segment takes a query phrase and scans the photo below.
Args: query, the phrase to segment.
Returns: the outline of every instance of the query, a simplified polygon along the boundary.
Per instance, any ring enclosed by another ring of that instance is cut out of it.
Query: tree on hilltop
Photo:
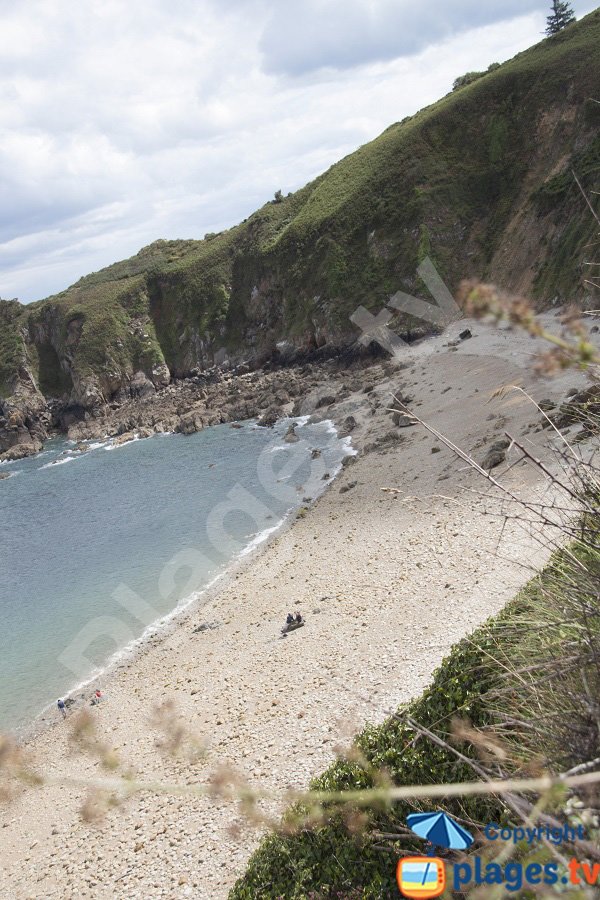
[[[546,34],[549,36],[555,35],[577,19],[570,3],[565,0],[553,0],[552,5],[552,12],[547,18]]]

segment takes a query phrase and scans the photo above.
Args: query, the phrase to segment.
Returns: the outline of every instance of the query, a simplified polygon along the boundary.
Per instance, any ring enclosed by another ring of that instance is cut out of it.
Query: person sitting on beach
[[[296,615],[295,620],[296,624],[301,624],[303,620],[302,617],[302,615],[298,612]]]
[[[286,624],[293,624],[294,622],[294,618],[293,614],[289,613],[288,612],[286,619]]]

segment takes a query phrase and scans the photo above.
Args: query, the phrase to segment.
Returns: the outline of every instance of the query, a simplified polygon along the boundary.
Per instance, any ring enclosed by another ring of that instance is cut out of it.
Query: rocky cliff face
[[[359,334],[349,317],[359,304],[377,314],[397,290],[428,296],[415,271],[424,257],[430,256],[451,289],[471,275],[499,282],[506,289],[529,293],[540,307],[577,298],[598,307],[597,292],[584,282],[585,246],[594,238],[596,226],[571,176],[574,168],[587,189],[598,189],[600,166],[600,105],[594,101],[600,82],[600,11],[414,116],[392,127],[295,194],[267,204],[234,229],[196,241],[158,241],[132,258],[86,277],[61,294],[29,306],[0,302],[0,449],[39,440],[52,422],[62,428],[104,413],[111,404],[150,395],[170,382],[224,362],[258,364],[273,355],[352,344]],[[405,316],[391,324],[401,332],[419,324]]]

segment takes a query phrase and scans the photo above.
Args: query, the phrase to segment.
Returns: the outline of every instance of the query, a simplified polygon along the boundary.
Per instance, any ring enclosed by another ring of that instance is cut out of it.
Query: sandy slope
[[[207,608],[197,610],[109,682],[107,703],[93,712],[101,734],[139,776],[201,784],[218,762],[232,764],[260,788],[302,787],[333,758],[335,744],[367,721],[379,721],[391,710],[420,691],[452,644],[501,607],[547,553],[529,534],[483,512],[490,505],[468,489],[486,490],[486,485],[421,428],[401,429],[402,443],[361,455],[310,510],[228,583]],[[28,792],[3,812],[0,833],[0,897],[5,898],[74,898],[224,897],[259,838],[255,832],[229,833],[236,809],[226,803],[142,794],[110,814],[98,829],[77,820],[83,792],[66,786]],[[519,397],[489,399],[499,386],[517,381],[530,387],[537,399],[559,398],[582,377],[570,373],[547,383],[530,374],[534,344],[529,338],[472,326],[475,337],[454,351],[445,344],[462,325],[410,351],[410,366],[393,372],[388,366],[331,380],[326,392],[335,394],[344,381],[376,384],[373,393],[355,392],[333,411],[339,422],[351,411],[359,423],[352,440],[361,449],[394,429],[387,408],[391,389],[412,395],[414,410],[478,458],[506,429],[539,445],[546,436],[529,427],[540,415]],[[171,697],[191,730],[205,739],[211,751],[208,762],[193,768],[162,756],[156,746],[158,732],[148,723],[154,704]],[[44,774],[99,774],[98,766],[68,749],[68,728],[60,722],[34,740],[31,747]],[[534,470],[520,464],[501,477],[519,490],[536,490]],[[276,638],[288,609],[303,611],[308,625],[283,641]],[[199,634],[193,628],[203,621],[220,622],[219,627]],[[381,489],[396,487],[406,493],[395,497]],[[321,390],[306,400],[311,411]]]

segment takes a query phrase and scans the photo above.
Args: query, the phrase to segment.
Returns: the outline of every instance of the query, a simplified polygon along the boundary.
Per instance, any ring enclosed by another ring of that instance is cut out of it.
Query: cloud
[[[273,5],[269,20],[260,42],[267,70],[276,73],[298,76],[323,68],[346,69],[373,62],[414,55],[430,46],[464,31],[538,11],[540,7],[539,0],[456,0],[430,0],[424,4],[411,0],[306,0],[302,3]]]
[[[537,40],[545,24],[537,2],[489,2],[483,11],[470,0],[430,0],[426,5],[386,0],[300,0],[292,5],[263,0],[131,0],[91,0],[79,5],[67,0],[30,0],[25,4],[0,2],[0,295],[32,300],[64,288],[82,275],[127,256],[157,238],[196,237],[234,224],[273,196],[275,189],[294,190],[388,126],[449,91],[455,76],[507,58]],[[496,20],[517,10],[520,17],[507,22]],[[534,4],[538,14],[521,15]]]

